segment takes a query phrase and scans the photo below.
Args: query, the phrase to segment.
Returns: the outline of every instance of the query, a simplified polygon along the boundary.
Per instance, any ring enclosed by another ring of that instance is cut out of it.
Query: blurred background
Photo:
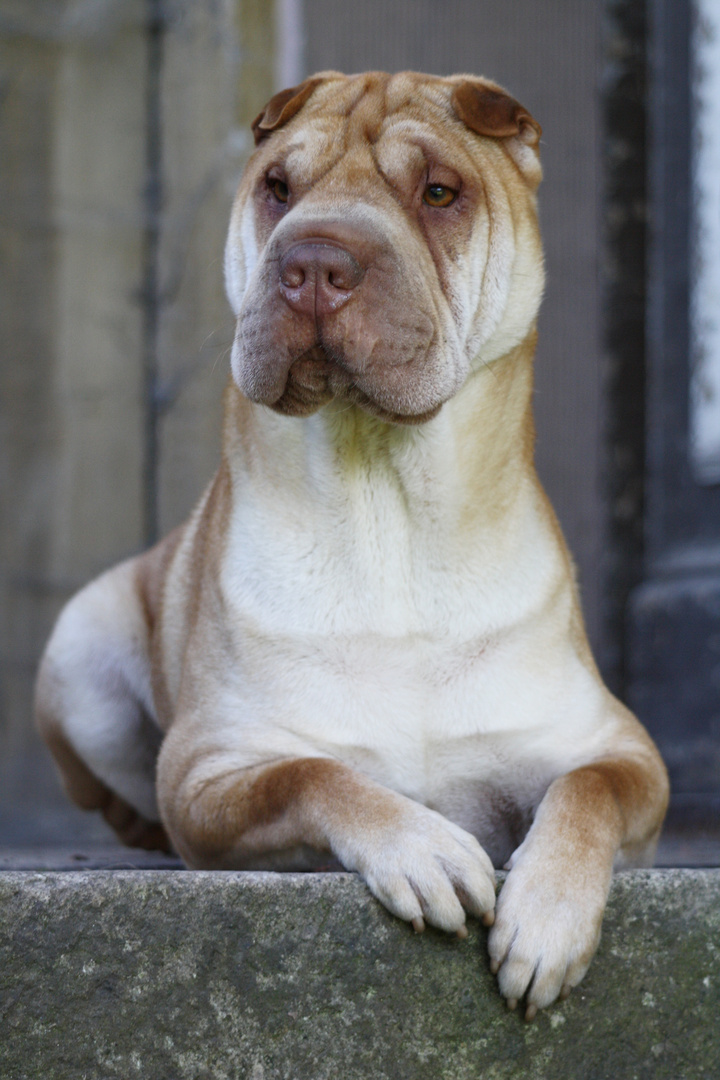
[[[65,859],[110,848],[113,839],[100,821],[68,806],[31,722],[32,685],[38,658],[60,607],[89,577],[149,544],[184,518],[219,462],[220,403],[233,325],[222,287],[222,251],[231,198],[252,145],[248,124],[274,92],[319,69],[482,73],[506,86],[542,124],[545,179],[539,195],[549,281],[541,316],[535,397],[538,465],[576,559],[589,632],[601,668],[611,687],[633,706],[658,742],[672,773],[673,801],[662,861],[700,865],[720,861],[720,144],[720,4],[711,0],[356,0],[0,0],[0,849],[10,858],[55,850]]]

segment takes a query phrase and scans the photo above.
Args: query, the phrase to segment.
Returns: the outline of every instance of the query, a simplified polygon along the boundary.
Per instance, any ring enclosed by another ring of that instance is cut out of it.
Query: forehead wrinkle
[[[387,88],[387,116],[392,117],[401,112],[406,111],[409,117],[425,121],[429,118],[441,122],[456,117],[451,102],[452,85],[440,78],[436,77],[419,75],[413,72],[402,72],[392,77]]]
[[[430,158],[437,159],[440,163],[444,160],[457,162],[461,156],[463,162],[474,167],[478,167],[477,155],[465,139],[451,141],[443,137],[442,128],[440,134],[424,120],[409,116],[396,116],[387,119],[382,135],[382,142],[386,140],[390,143],[395,140],[401,141],[405,144],[418,148],[426,159]]]
[[[296,133],[286,146],[283,153],[278,155],[278,160],[282,161],[289,173],[312,178],[313,183],[325,176],[343,156],[345,140],[342,136],[344,127],[339,117],[333,118],[333,122],[329,122],[327,117],[318,117],[319,122],[307,124]]]
[[[387,85],[388,76],[381,80],[376,80],[357,101],[354,107],[348,116],[346,139],[351,142],[353,136],[362,135],[366,142],[372,146],[378,139],[382,131],[386,113]]]
[[[285,161],[289,168],[298,167],[301,171],[312,174],[314,178],[321,179],[350,152],[357,146],[371,147],[380,135],[384,123],[386,87],[389,77],[381,73],[368,73],[368,75],[347,78],[347,82],[336,81],[331,84],[336,93],[319,95],[314,109],[311,101],[306,126],[298,131],[299,139],[290,141],[285,152]],[[330,161],[319,173],[311,167],[320,159],[329,157]],[[350,101],[347,94],[348,90],[352,92]]]
[[[343,163],[351,164],[353,157],[361,170],[372,168],[394,198],[398,198],[398,184],[404,176],[431,161],[453,167],[480,179],[485,161],[482,146],[469,145],[469,133],[453,114],[449,99],[450,87],[440,80],[428,84],[403,72],[392,76],[375,72],[342,80],[331,80],[309,104],[308,123],[291,139],[286,152],[286,162],[289,168],[311,176],[314,184],[322,181]],[[450,129],[461,138],[452,141],[443,137],[443,128]],[[428,113],[436,121],[435,125],[428,126]]]
[[[389,175],[383,168],[380,161],[377,145],[372,144],[370,148],[371,157],[377,174],[386,186],[392,197],[397,201],[402,202],[402,194],[398,190],[397,184],[393,182]]]
[[[415,181],[426,165],[426,160],[421,150],[418,158],[418,147],[410,142],[403,142],[400,146],[388,142],[385,146],[377,145],[371,148],[373,160],[377,172],[396,200],[404,203],[408,194],[402,183],[410,178]]]
[[[334,131],[316,129],[317,138],[312,140],[309,146],[304,143],[296,147],[290,146],[286,161],[290,170],[299,162],[293,158],[297,152],[313,163],[312,180],[314,186],[332,175],[335,170],[350,167],[356,176],[362,172],[371,172],[382,180],[393,197],[397,197],[396,185],[392,183],[381,167],[376,152],[376,141],[381,136],[384,119],[385,79],[357,99],[355,106],[345,117],[336,116],[337,125]],[[338,179],[339,186],[344,187],[345,178],[342,172]],[[324,153],[318,154],[317,143],[321,143]],[[325,158],[325,162],[318,167],[318,158]]]
[[[383,72],[369,72],[359,75],[345,76],[329,80],[318,87],[302,110],[304,115],[332,116],[354,124],[371,109],[380,119],[385,115],[386,87],[391,77]]]

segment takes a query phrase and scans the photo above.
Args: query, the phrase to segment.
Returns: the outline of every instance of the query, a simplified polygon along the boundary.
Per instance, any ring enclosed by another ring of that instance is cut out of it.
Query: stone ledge
[[[242,1080],[566,1080],[708,1080],[720,1077],[720,870],[631,871],[615,877],[599,953],[582,987],[529,1025],[505,1009],[487,967],[484,930],[474,923],[465,942],[431,931],[420,937],[386,913],[354,875],[148,871],[0,873],[0,981],[2,1026],[0,1076],[20,1080]]]

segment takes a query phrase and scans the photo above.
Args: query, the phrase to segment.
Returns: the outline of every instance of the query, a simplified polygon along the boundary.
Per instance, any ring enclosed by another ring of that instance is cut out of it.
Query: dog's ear
[[[540,181],[542,174],[539,158],[539,143],[542,132],[541,126],[522,105],[496,85],[464,78],[455,87],[452,94],[452,103],[457,116],[472,130],[481,135],[502,139],[507,150],[529,182],[535,187]]]
[[[253,121],[251,125],[256,145],[269,136],[274,130],[288,122],[300,109],[310,96],[322,79],[313,76],[297,86],[286,89],[276,94]]]

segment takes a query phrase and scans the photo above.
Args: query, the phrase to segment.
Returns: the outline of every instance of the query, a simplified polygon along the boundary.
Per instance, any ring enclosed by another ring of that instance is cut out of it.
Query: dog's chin
[[[334,394],[330,391],[322,393],[303,387],[293,385],[287,387],[280,399],[270,405],[273,410],[283,415],[295,417],[305,417],[310,416],[332,400],[345,401],[349,405],[354,405],[376,418],[388,423],[404,426],[416,426],[425,423],[439,414],[443,402],[424,412],[416,413],[401,413],[382,406],[357,388],[352,387],[342,394]]]
[[[273,410],[281,414],[294,417],[306,417],[312,415],[336,396],[329,387],[321,388],[305,386],[295,381],[289,380],[281,397],[269,405]]]
[[[286,416],[305,417],[311,415],[333,400],[357,406],[369,414],[385,422],[398,425],[420,425],[434,418],[442,407],[443,401],[426,410],[415,412],[402,411],[389,407],[355,385],[348,371],[329,359],[322,349],[315,347],[300,357],[292,364],[282,395],[269,405],[273,410]]]
[[[356,387],[351,387],[345,396],[346,400],[356,405],[371,415],[381,420],[392,424],[410,426],[423,424],[438,415],[443,403],[441,402],[429,409],[421,412],[413,413],[395,411],[380,403]]]

